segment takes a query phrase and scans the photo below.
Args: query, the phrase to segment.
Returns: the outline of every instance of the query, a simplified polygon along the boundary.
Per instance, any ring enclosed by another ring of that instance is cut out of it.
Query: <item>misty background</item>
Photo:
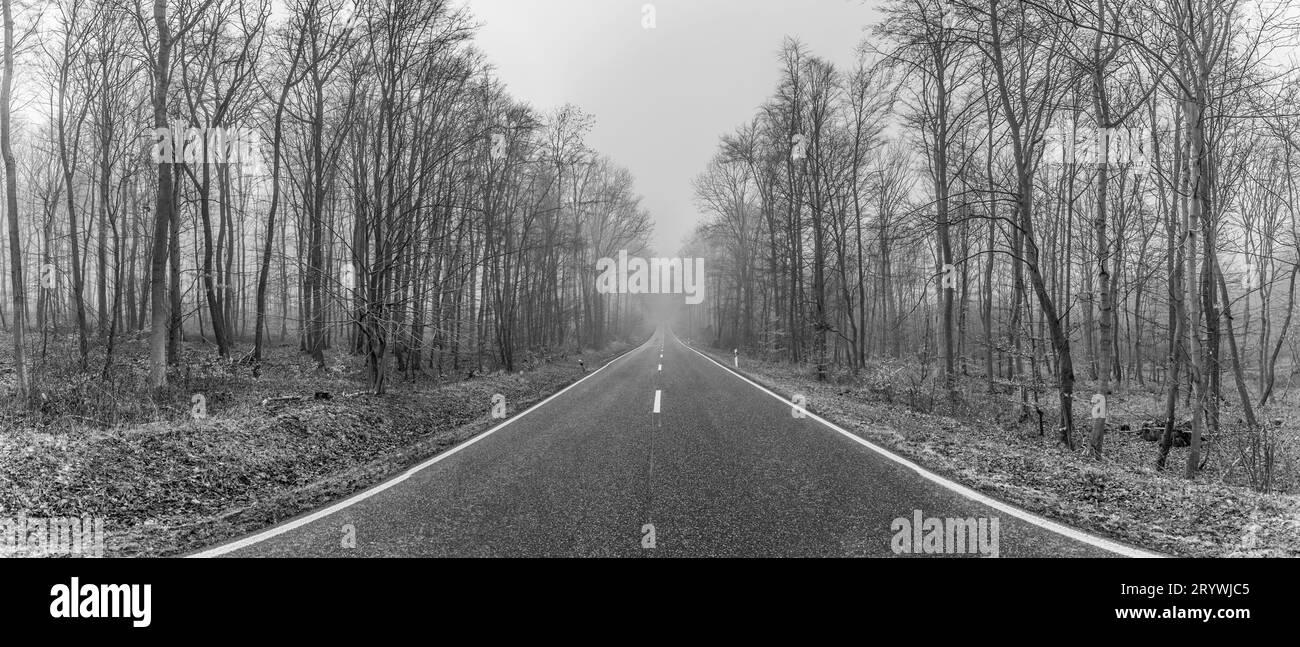
[[[748,119],[754,107],[771,94],[779,79],[778,53],[786,36],[800,39],[810,51],[845,69],[852,65],[855,50],[879,17],[872,5],[858,0],[822,0],[815,2],[788,2],[780,0],[672,0],[655,2],[656,28],[643,29],[643,0],[540,2],[529,0],[471,0],[466,4],[481,26],[474,40],[512,94],[546,112],[570,102],[597,119],[586,143],[631,170],[655,225],[652,243],[660,254],[675,254],[701,217],[692,197],[691,180],[703,170],[716,151],[718,139]]]

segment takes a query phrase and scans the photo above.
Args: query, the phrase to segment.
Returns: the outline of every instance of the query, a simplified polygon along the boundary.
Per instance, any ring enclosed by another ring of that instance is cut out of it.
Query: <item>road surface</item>
[[[998,519],[996,554],[1001,557],[1093,556],[1142,556],[1142,552],[1069,529],[974,493],[852,437],[814,416],[795,418],[790,404],[683,344],[666,328],[654,337],[551,398],[479,436],[365,492],[255,534],[202,552],[194,556],[289,557],[587,556],[636,557],[900,556],[993,555],[991,518]],[[909,528],[917,518],[987,519],[984,534],[947,533],[970,538],[965,547],[922,523],[917,533]]]

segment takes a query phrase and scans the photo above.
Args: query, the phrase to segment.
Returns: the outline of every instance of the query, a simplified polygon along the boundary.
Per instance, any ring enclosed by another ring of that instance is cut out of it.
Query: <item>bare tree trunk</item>
[[[271,195],[266,228],[266,238],[264,244],[257,285],[255,335],[253,361],[259,364],[262,358],[264,326],[266,311],[266,295],[272,248],[275,236],[276,216],[280,195],[280,151],[282,143],[282,126],[284,106],[292,85],[290,81],[296,69],[302,50],[302,39],[300,39],[284,86],[277,101],[273,122]],[[349,294],[350,287],[345,286],[345,294]]]
[[[1189,374],[1195,394],[1192,419],[1191,444],[1184,476],[1189,479],[1195,478],[1200,456],[1200,448],[1207,397],[1208,376],[1203,373],[1205,354],[1204,343],[1198,331],[1203,315],[1208,320],[1210,312],[1203,312],[1198,286],[1201,278],[1197,271],[1196,259],[1199,228],[1203,229],[1210,215],[1204,211],[1206,190],[1205,173],[1205,134],[1203,128],[1203,103],[1196,100],[1187,101],[1189,152],[1188,166],[1191,195],[1185,221],[1187,253],[1186,258],[1187,268],[1185,276],[1187,300],[1190,304],[1189,323],[1192,345],[1189,349]],[[1202,258],[1202,263],[1209,267],[1212,258]]]
[[[167,385],[167,353],[168,331],[171,316],[167,291],[167,279],[169,243],[169,228],[172,218],[173,205],[172,201],[173,189],[172,167],[167,159],[158,165],[158,185],[155,214],[151,265],[150,294],[152,309],[150,339],[150,385],[159,390]],[[154,71],[155,85],[153,101],[155,129],[167,129],[167,111],[166,113],[171,49],[171,34],[166,16],[167,0],[154,0],[154,21],[158,31],[157,54]]]
[[[69,226],[69,238],[72,258],[71,269],[79,339],[80,368],[86,370],[88,358],[88,349],[85,307],[83,299],[84,283],[81,266],[80,239],[75,201],[76,193],[74,189],[74,171],[75,159],[70,159],[66,126],[66,99],[68,76],[72,62],[65,44],[65,52],[59,68],[58,111],[57,120],[59,156],[66,188],[66,202]],[[85,108],[77,116],[77,122],[80,126],[85,114]],[[69,29],[73,29],[75,25],[75,7]],[[73,36],[70,34],[65,37],[72,40]],[[81,132],[79,126],[76,131]]]
[[[0,85],[0,152],[5,164],[6,208],[8,221],[12,296],[14,315],[13,333],[14,339],[14,360],[17,395],[25,404],[30,395],[28,377],[26,372],[25,335],[26,290],[23,278],[22,254],[20,241],[16,173],[16,162],[12,151],[11,132],[11,103],[12,91],[14,42],[11,0],[3,0],[4,36],[4,77]]]
[[[1100,365],[1098,369],[1103,406],[1093,410],[1091,435],[1089,441],[1089,454],[1099,460],[1102,456],[1107,417],[1105,397],[1110,395],[1110,377],[1113,369],[1112,308],[1111,278],[1107,267],[1110,241],[1107,230],[1108,222],[1110,139],[1109,135],[1110,117],[1105,90],[1105,60],[1102,53],[1102,32],[1105,28],[1105,0],[1097,0],[1099,27],[1093,42],[1093,93],[1095,122],[1099,132],[1097,138],[1096,198],[1094,226],[1096,237],[1096,279],[1100,308],[1098,327],[1100,339]]]

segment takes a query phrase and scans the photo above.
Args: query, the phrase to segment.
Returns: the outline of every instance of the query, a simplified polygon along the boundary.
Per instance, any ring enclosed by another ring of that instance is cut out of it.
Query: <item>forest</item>
[[[601,298],[579,273],[616,249],[641,250],[651,226],[628,171],[583,143],[594,118],[571,104],[544,114],[507,94],[471,41],[476,22],[466,9],[448,2],[157,0],[151,7],[127,0],[7,1],[3,116],[8,241],[4,252],[3,327],[13,335],[13,362],[5,362],[17,401],[45,398],[68,380],[95,380],[144,393],[165,389],[185,367],[184,344],[191,341],[227,365],[250,366],[257,376],[271,344],[291,344],[323,370],[329,348],[364,358],[366,391],[383,395],[391,373],[407,377],[507,369],[566,348],[599,348],[628,334],[637,316],[629,299]],[[119,349],[134,341],[147,341],[147,371],[138,371]]]
[[[868,29],[850,67],[837,66],[791,37],[774,60],[780,79],[769,98],[720,139],[714,158],[695,179],[695,199],[708,220],[697,229],[690,249],[712,259],[707,309],[686,315],[691,331],[726,352],[804,365],[817,377],[883,391],[907,383],[913,404],[927,411],[1005,418],[1097,459],[1107,454],[1107,431],[1131,431],[1154,444],[1147,460],[1163,471],[1173,447],[1188,448],[1182,475],[1191,480],[1207,465],[1209,443],[1218,443],[1217,465],[1261,492],[1292,487],[1296,411],[1290,388],[1296,372],[1295,298],[1300,249],[1296,218],[1300,148],[1299,13],[1286,1],[1186,0],[892,0],[881,5],[883,20]],[[1136,393],[1146,405],[1117,418],[1107,404]]]
[[[644,253],[652,224],[628,170],[586,143],[596,117],[571,103],[541,110],[511,95],[473,39],[481,23],[464,3],[441,0],[3,0],[3,83],[0,87],[0,148],[4,161],[4,238],[0,267],[0,513],[100,519],[109,555],[172,554],[253,529],[370,484],[551,394],[646,333],[642,305],[628,295],[600,295],[585,273],[603,256]]]
[[[1300,322],[1294,321],[1300,260],[1300,6],[1286,0],[892,0],[865,4],[857,49],[824,53],[793,33],[761,52],[774,82],[707,141],[682,178],[697,213],[651,214],[630,169],[592,146],[598,116],[571,102],[541,109],[511,92],[475,39],[481,25],[468,3],[446,0],[2,0],[4,30],[0,109],[5,234],[0,258],[0,513],[104,519],[108,555],[170,555],[212,546],[361,491],[542,404],[626,357],[634,358],[585,383],[565,416],[540,414],[512,428],[538,451],[503,452],[507,466],[582,442],[583,470],[527,469],[510,505],[553,490],[600,498],[577,485],[597,482],[635,489],[643,457],[649,493],[660,437],[724,489],[744,483],[715,468],[748,441],[801,462],[823,447],[782,444],[805,418],[757,406],[731,371],[773,394],[988,496],[1119,541],[1180,555],[1296,555],[1300,444]],[[678,217],[691,221],[680,249],[653,249],[654,226]],[[646,22],[637,2],[622,29],[671,29],[672,21]],[[838,514],[825,500],[797,510],[820,523]],[[507,515],[484,523],[534,528]],[[822,474],[818,491],[833,491],[835,474]],[[626,547],[592,542],[589,555]],[[764,493],[737,489],[740,505]]]

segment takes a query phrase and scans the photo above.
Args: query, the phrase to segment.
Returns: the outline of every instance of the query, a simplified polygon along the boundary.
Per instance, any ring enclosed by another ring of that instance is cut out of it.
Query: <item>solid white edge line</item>
[[[661,397],[661,390],[656,390],[655,393],[654,403],[652,412],[657,414],[660,413]]]
[[[378,494],[408,479],[415,474],[489,436],[575,387],[625,357],[642,348],[643,344],[616,357],[591,373],[500,424],[475,436],[408,469],[399,475],[363,491],[300,518],[288,521],[240,539],[185,556],[189,558],[208,558],[223,555],[253,545],[311,523]]]
[[[1128,557],[1141,558],[1161,558],[1165,555],[1128,546],[1081,531],[1047,519],[985,495],[930,471],[916,463],[875,444],[828,421],[810,411],[806,411],[806,416],[891,460],[912,470],[924,478],[958,494],[1032,524],[1080,542]],[[788,405],[789,401],[776,393],[742,375],[683,342],[683,346],[761,391]]]

